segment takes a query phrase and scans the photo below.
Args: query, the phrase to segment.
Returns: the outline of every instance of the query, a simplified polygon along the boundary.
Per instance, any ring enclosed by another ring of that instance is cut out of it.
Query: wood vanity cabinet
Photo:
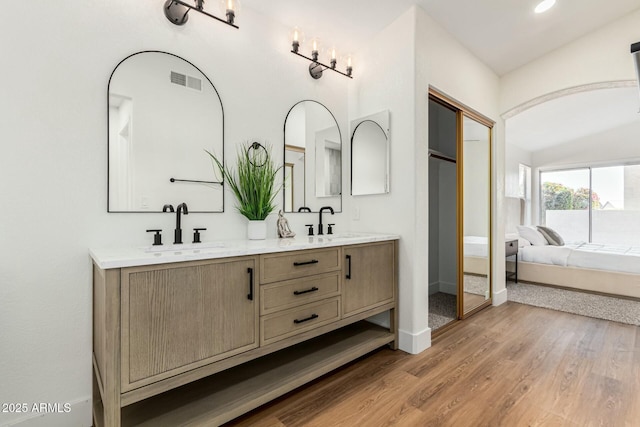
[[[380,242],[152,265],[104,269],[94,266],[94,425],[111,427],[141,425],[220,425],[384,345],[395,347],[397,340],[397,240]],[[363,320],[381,312],[389,312],[390,327],[382,327]]]
[[[395,297],[394,278],[396,273],[395,268],[395,250],[394,245],[388,242],[349,246],[344,248],[345,260],[345,279],[342,293],[343,309],[343,316],[350,316],[394,301]]]
[[[258,347],[258,325],[256,321],[258,308],[254,279],[257,257],[244,257],[230,260],[219,260],[193,263],[125,268],[121,269],[122,365],[122,391],[129,391],[236,354]]]

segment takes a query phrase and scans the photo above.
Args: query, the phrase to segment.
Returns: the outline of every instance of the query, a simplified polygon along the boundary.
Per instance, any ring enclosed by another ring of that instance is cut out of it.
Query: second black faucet
[[[331,215],[334,215],[334,211],[332,207],[328,206],[324,206],[326,207],[321,207],[319,211],[319,219],[318,230],[317,234],[319,235],[323,235],[324,234],[323,229],[323,224],[322,217],[323,211],[327,210],[330,211]],[[328,234],[332,234],[332,231],[330,226],[329,229]]]
[[[174,233],[174,244],[183,244],[182,239],[181,218],[181,214],[188,215],[188,208],[186,203],[182,203],[176,207],[176,227]]]

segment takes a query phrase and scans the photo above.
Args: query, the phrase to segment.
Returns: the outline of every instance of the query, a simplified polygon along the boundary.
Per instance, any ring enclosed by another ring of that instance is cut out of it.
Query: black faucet
[[[181,214],[188,215],[188,208],[185,202],[177,206],[176,213],[176,228],[174,232],[174,244],[183,244],[182,239],[181,218]]]
[[[298,209],[298,212],[309,212],[310,214],[311,210],[309,207],[307,207],[303,206]]]
[[[323,235],[323,228],[322,215],[323,211],[328,210],[333,216],[334,212],[333,208],[329,206],[326,206],[319,209],[319,222],[317,235]]]

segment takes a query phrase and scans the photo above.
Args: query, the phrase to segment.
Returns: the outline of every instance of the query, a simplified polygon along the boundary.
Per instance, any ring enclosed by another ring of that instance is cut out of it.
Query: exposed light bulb
[[[227,22],[233,25],[237,11],[239,5],[238,4],[237,0],[222,0],[222,4],[224,5],[225,13],[227,18]]]
[[[293,41],[295,42],[299,42],[299,34],[297,29],[294,29],[293,37]]]
[[[544,0],[541,2],[535,7],[534,12],[538,14],[545,12],[555,5],[556,1],[557,0]]]

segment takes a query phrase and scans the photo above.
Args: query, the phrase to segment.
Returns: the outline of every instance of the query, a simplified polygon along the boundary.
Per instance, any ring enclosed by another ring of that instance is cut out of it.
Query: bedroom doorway
[[[429,94],[429,325],[435,336],[456,322],[475,313],[491,304],[491,143],[493,122],[481,115],[431,88]]]

